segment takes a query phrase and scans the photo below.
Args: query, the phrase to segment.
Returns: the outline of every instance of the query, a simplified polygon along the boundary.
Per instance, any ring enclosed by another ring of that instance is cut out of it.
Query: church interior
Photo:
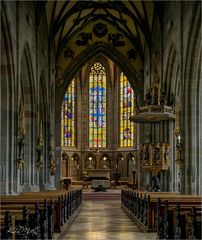
[[[160,1],[96,0],[36,1],[1,1],[1,97],[0,108],[1,136],[0,147],[1,239],[69,239],[73,240],[98,239],[202,239],[201,231],[202,215],[202,165],[200,161],[202,157],[202,62],[201,1]]]

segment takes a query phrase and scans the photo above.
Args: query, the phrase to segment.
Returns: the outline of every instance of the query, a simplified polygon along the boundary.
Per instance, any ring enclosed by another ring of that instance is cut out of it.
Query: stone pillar
[[[182,183],[182,192],[186,194],[199,194],[199,180],[197,177],[199,171],[200,171],[199,167],[201,161],[200,160],[202,156],[199,156],[199,149],[201,148],[199,145],[199,123],[202,119],[199,118],[198,111],[198,106],[195,101],[195,99],[197,96],[195,90],[197,89],[190,89],[190,93],[184,93],[184,94],[183,98],[186,99],[185,103],[187,103],[186,108],[185,112],[184,113],[185,118],[184,119],[184,132],[182,132],[182,139],[184,148],[182,149],[184,154],[183,153],[184,168],[182,164],[182,171],[181,175]],[[187,99],[189,99],[189,105],[187,102]]]

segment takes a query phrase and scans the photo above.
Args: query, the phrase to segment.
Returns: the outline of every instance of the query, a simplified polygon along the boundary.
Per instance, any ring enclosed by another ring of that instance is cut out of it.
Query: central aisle
[[[120,201],[84,201],[83,206],[81,211],[78,215],[63,239],[70,240],[121,240],[125,239],[130,240],[147,240],[147,239],[151,240],[156,239],[156,233],[142,233],[127,216],[122,210],[121,207]]]

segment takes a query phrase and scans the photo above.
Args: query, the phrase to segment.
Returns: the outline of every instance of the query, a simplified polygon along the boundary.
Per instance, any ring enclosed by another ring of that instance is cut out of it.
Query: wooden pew
[[[54,231],[57,232],[61,232],[61,228],[64,224],[65,219],[64,218],[64,201],[66,200],[66,196],[68,192],[69,191],[58,191],[52,190],[54,191],[33,192],[24,192],[19,195],[10,197],[11,196],[3,196],[3,199],[1,200],[5,200],[9,205],[9,203],[12,204],[14,200],[15,202],[19,204],[24,204],[33,206],[33,204],[37,199],[41,205],[42,204],[44,200],[45,197],[50,204],[52,198],[54,202]]]
[[[21,234],[28,235],[28,239],[32,238],[33,239],[52,239],[53,237],[53,224],[51,214],[51,212],[48,213],[48,209],[47,202],[46,199],[41,207],[37,201],[34,205],[29,205],[29,209],[26,207],[15,203],[11,204],[4,203],[6,202],[1,203],[1,213],[4,214],[6,213],[8,209],[15,217],[15,226],[18,230],[17,229],[17,234],[15,234],[17,239],[21,239]],[[48,208],[53,208],[53,205]]]
[[[13,233],[9,230],[14,229],[15,229],[15,223],[16,215],[12,214],[11,211],[5,211],[4,214],[1,210],[0,221],[0,239],[15,239],[15,233]]]
[[[68,191],[65,190],[61,191],[54,190],[50,191],[43,191],[43,197],[44,195],[48,198],[49,197],[55,197],[55,210],[56,208],[55,215],[55,231],[57,232],[61,232],[61,228],[72,216],[82,203],[82,189],[78,190],[74,190]],[[22,193],[23,196],[32,196],[33,198],[33,193]],[[40,192],[36,194],[41,194]],[[58,202],[57,200],[58,197]]]
[[[5,204],[7,209],[8,209],[14,204],[15,204],[15,208],[19,208],[19,207],[24,205],[31,209],[33,209],[34,203],[38,200],[40,207],[43,203],[45,197],[47,199],[47,203],[51,204],[51,201],[54,201],[54,208],[52,208],[52,213],[53,214],[48,216],[48,219],[52,219],[49,224],[49,239],[52,236],[54,231],[57,232],[61,232],[61,229],[65,222],[72,217],[72,216],[82,203],[82,190],[64,191],[57,191],[53,190],[55,191],[32,192],[22,193],[20,195],[14,196],[2,196],[1,200],[1,204],[5,206]],[[51,210],[49,208],[48,215]],[[53,222],[54,219],[54,224]]]
[[[202,209],[200,209],[200,210],[194,207],[192,207],[189,215],[188,218],[187,222],[188,226],[188,235],[189,239],[202,239]]]
[[[201,202],[201,196],[181,195],[179,193],[163,192],[148,192],[138,191],[126,190],[122,190],[122,207],[123,209],[136,223],[144,232],[157,231],[157,203],[159,198],[163,201],[167,200],[176,206],[176,203],[179,202],[186,204],[187,204],[191,207],[192,206],[198,206]]]
[[[64,224],[65,223],[64,214],[64,202],[66,199],[69,191],[63,190],[65,191],[49,190],[51,191],[33,192],[24,192],[19,195],[23,197],[23,198],[27,200],[30,199],[40,199],[40,201],[45,197],[49,202],[51,199],[51,197],[54,201],[54,231],[57,232],[61,232],[61,228]]]
[[[191,207],[189,202],[189,204],[188,204],[184,202],[183,203],[179,202],[179,203],[173,205],[173,204],[167,201],[166,200],[163,204],[159,198],[158,203],[158,220],[157,235],[158,239],[201,239],[201,231],[202,211],[202,207],[199,203],[197,207]]]
[[[47,218],[48,230],[48,234],[50,238],[53,234],[54,230],[54,201],[52,198],[44,200],[44,197],[27,197],[19,195],[15,196],[2,196],[1,199],[1,208],[6,210],[15,209],[21,209],[22,206],[26,206],[32,214],[33,214],[35,210],[35,205],[37,201],[39,205],[39,209],[41,218],[46,214],[45,218]]]
[[[20,195],[16,196],[12,196],[12,198],[9,197],[11,196],[4,196],[3,199],[9,203],[10,201],[11,205],[14,200],[13,199],[13,198],[18,202],[22,204],[32,204],[37,200],[41,203],[42,203],[44,198],[46,198],[49,203],[53,198],[54,202],[54,231],[57,232],[61,232],[61,228],[64,224],[72,215],[77,208],[81,205],[82,199],[82,190],[80,189],[81,190],[63,191],[57,191],[57,190],[38,192],[29,192],[21,193]],[[76,206],[74,205],[77,204]]]

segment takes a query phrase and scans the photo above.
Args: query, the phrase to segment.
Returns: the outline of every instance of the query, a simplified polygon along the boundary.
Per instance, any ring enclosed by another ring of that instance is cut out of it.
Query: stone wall
[[[200,124],[201,114],[199,107],[201,103],[200,89],[201,85],[201,58],[200,54],[202,46],[198,44],[201,35],[201,10],[199,2],[189,1],[182,2],[174,1],[159,3],[158,7],[160,11],[154,21],[152,37],[153,41],[153,46],[150,54],[148,48],[145,53],[146,58],[145,65],[145,93],[150,85],[148,81],[152,81],[152,57],[155,55],[158,72],[160,78],[161,86],[169,97],[173,92],[176,99],[176,104],[180,108],[179,112],[180,130],[182,135],[183,153],[183,162],[181,172],[180,170],[181,178],[180,185],[178,183],[178,176],[177,167],[175,161],[176,157],[175,148],[176,141],[175,136],[175,122],[165,123],[161,123],[154,131],[152,135],[153,141],[169,142],[173,145],[172,152],[172,160],[169,173],[169,177],[161,176],[169,181],[165,188],[174,191],[178,191],[180,186],[180,192],[190,194],[201,194],[201,189],[200,185],[202,168],[200,164],[201,152],[201,128]],[[150,61],[147,60],[150,55]]]
[[[1,59],[5,59],[0,68],[5,69],[5,75],[1,74],[2,82],[5,83],[1,88],[2,96],[1,108],[5,109],[3,114],[1,114],[1,128],[2,130],[1,147],[5,151],[1,151],[1,158],[3,161],[1,165],[3,174],[1,180],[1,188],[2,194],[11,194],[22,191],[37,191],[43,188],[48,181],[48,162],[50,143],[50,128],[55,127],[50,125],[51,109],[54,114],[54,105],[50,106],[51,93],[50,86],[54,86],[54,77],[50,75],[54,69],[54,61],[49,61],[49,56],[53,51],[49,49],[48,38],[48,29],[45,8],[41,10],[40,22],[36,17],[35,11],[37,5],[33,2],[2,2],[1,14],[3,21],[1,21],[1,34],[4,44],[1,46],[3,50],[1,54]],[[24,143],[24,168],[17,169],[18,146],[19,108],[22,97],[24,97],[25,117],[25,123],[26,133]],[[37,142],[39,135],[39,121],[42,117],[43,114],[44,138],[44,159],[43,166],[39,172],[36,167],[37,154],[35,150],[37,146]],[[44,112],[40,113],[40,105],[45,105]],[[43,92],[44,96],[39,95]],[[21,183],[19,180],[21,177]]]

